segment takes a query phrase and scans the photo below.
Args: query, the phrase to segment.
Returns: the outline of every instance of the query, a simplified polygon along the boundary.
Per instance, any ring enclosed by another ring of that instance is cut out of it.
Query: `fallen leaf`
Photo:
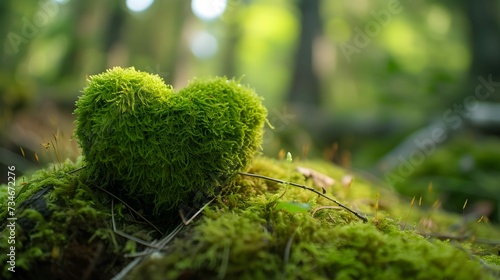
[[[351,186],[353,179],[354,181],[354,177],[352,175],[348,174],[347,174],[342,177],[341,182],[342,186],[346,187],[350,187],[350,184]]]
[[[335,184],[335,180],[332,178],[326,175],[311,169],[303,167],[297,167],[296,170],[302,174],[307,178],[311,178],[312,179],[314,184],[322,188],[324,193],[326,189],[334,184]]]
[[[276,207],[277,210],[281,210],[282,209],[292,213],[305,213],[310,209],[311,205],[308,203],[288,202],[279,202]]]

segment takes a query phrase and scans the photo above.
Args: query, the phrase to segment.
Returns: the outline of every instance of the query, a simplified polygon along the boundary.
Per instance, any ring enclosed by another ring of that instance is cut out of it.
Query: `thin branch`
[[[241,175],[259,178],[283,184],[286,184],[301,188],[312,192],[324,198],[333,202],[344,209],[353,214],[364,222],[366,223],[368,220],[366,217],[335,200],[319,192],[312,188],[299,184],[269,177],[261,175],[243,172],[237,172]]]
[[[72,174],[77,172],[85,168],[86,168],[86,166],[82,166],[82,167],[77,168],[73,170],[67,172],[67,174]]]
[[[121,199],[110,192],[96,185],[93,185],[97,188],[111,196],[116,199],[127,207],[142,219],[149,225],[152,227],[162,235],[163,235],[163,232],[160,230],[152,223],[141,215],[135,210],[126,203]]]

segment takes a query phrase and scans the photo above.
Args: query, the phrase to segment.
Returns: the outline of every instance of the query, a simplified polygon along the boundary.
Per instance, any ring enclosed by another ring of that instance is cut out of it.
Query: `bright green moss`
[[[130,68],[123,69],[118,67],[101,74],[90,77],[88,85],[77,103],[76,135],[83,150],[87,166],[86,172],[92,181],[114,191],[118,194],[124,193],[137,200],[139,206],[150,205],[157,213],[176,208],[182,203],[191,204],[195,201],[203,201],[204,197],[213,196],[219,187],[237,172],[245,169],[261,144],[266,111],[257,95],[250,89],[233,80],[222,78],[196,79],[185,88],[175,93],[171,87],[165,85],[160,77]]]

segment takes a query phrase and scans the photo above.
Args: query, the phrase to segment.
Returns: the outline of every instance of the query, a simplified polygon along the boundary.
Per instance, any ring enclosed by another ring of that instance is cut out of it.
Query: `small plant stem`
[[[414,204],[415,200],[415,198],[417,197],[413,196],[410,206],[405,222],[402,229],[405,230],[409,217],[411,213],[412,208]]]
[[[269,177],[261,175],[243,172],[238,172],[238,174],[245,176],[247,176],[259,178],[283,184],[286,184],[301,188],[312,192],[333,202],[344,209],[353,214],[364,222],[367,223],[368,219],[359,213],[351,209],[337,201],[319,192],[312,188],[299,184]]]

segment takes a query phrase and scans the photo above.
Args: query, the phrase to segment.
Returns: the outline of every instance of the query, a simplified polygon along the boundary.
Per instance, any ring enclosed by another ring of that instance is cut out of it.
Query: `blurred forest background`
[[[30,172],[48,163],[78,156],[77,142],[72,140],[74,104],[89,76],[114,66],[133,66],[137,69],[158,74],[168,83],[179,89],[195,76],[220,75],[241,78],[262,96],[275,130],[267,129],[263,146],[265,155],[277,157],[280,150],[290,151],[296,160],[322,158],[369,175],[409,196],[421,197],[431,205],[436,202],[447,209],[462,213],[464,204],[468,200],[464,215],[474,220],[482,216],[498,221],[500,198],[500,1],[489,0],[401,1],[362,0],[338,1],[314,0],[114,0],[110,1],[40,0],[2,0],[0,4],[1,63],[0,68],[0,155],[2,166],[15,165],[19,172]],[[2,182],[6,181],[6,171],[1,174]]]

